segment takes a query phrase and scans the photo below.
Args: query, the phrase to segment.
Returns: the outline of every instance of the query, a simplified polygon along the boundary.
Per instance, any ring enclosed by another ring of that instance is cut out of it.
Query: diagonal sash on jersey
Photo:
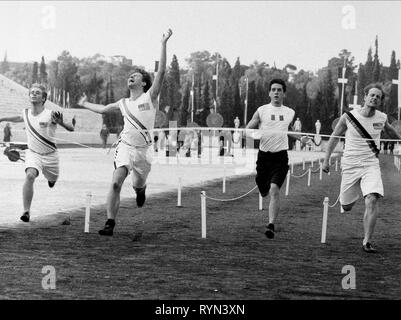
[[[363,138],[368,139],[366,141],[368,144],[373,153],[374,153],[377,158],[380,151],[379,151],[373,139],[363,126],[360,123],[349,111],[345,112],[348,117],[348,119],[352,125],[353,125],[356,130]]]
[[[126,104],[125,99],[122,99],[123,106],[125,111],[126,112],[128,121],[137,129],[139,130],[138,125],[142,130],[146,130],[147,131],[147,128],[130,112]],[[143,137],[145,141],[147,144],[151,144],[152,139],[151,138],[149,132],[146,132],[144,133],[140,131],[139,132]],[[136,124],[136,125],[131,121],[132,119]]]
[[[28,115],[28,109],[24,109],[24,114],[29,131],[31,132],[33,137],[40,142],[45,146],[55,151],[57,148],[56,144],[50,141],[44,137],[34,129],[34,128],[30,122]]]

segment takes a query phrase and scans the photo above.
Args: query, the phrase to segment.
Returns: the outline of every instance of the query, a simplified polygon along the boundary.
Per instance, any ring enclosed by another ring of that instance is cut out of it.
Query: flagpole
[[[342,79],[341,77],[340,81],[342,84],[341,96],[340,111],[340,118],[343,112],[343,105],[344,93],[344,89],[345,83],[348,81],[345,79],[346,63],[346,59],[344,59],[344,67],[342,69]]]
[[[217,58],[216,65],[216,98],[215,109],[215,113],[217,113],[217,108],[218,92],[218,75],[219,67],[218,69],[219,64],[218,61],[219,63],[218,55],[216,55],[216,60]]]
[[[248,101],[248,77],[245,78],[246,84],[246,89],[245,102],[244,119],[244,124],[246,127],[247,121],[247,117]]]
[[[194,74],[192,74],[192,88],[190,94],[191,92],[191,104],[192,108],[191,113],[191,122],[195,121],[194,120]]]
[[[344,83],[342,83],[341,101],[341,105],[340,116],[340,118],[343,112],[343,106],[344,90]],[[342,70],[342,77],[344,80],[345,76],[345,59],[344,62],[344,66]]]

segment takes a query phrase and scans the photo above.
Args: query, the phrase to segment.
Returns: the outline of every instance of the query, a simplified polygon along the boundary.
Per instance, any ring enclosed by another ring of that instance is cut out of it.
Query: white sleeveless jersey
[[[48,109],[44,109],[40,114],[36,115],[32,115],[31,109],[27,108],[23,110],[23,118],[25,123],[25,127],[27,135],[27,144],[29,149],[34,152],[40,154],[48,154],[58,150],[54,138],[57,125],[52,123],[51,118],[52,111]]]
[[[378,159],[373,152],[364,138],[363,138],[349,121],[347,117],[346,119],[347,130],[345,134],[345,147],[342,162],[342,166],[354,166],[360,164],[366,164],[379,163]],[[387,115],[377,110],[375,112],[374,116],[370,117],[364,117],[356,110],[352,110],[351,113],[360,123],[375,141],[377,147],[379,148],[380,144],[380,134],[383,129],[387,119]]]
[[[284,150],[288,150],[288,137],[287,133],[289,126],[294,119],[295,111],[283,105],[279,107],[275,107],[270,104],[260,106],[257,110],[259,114],[260,122],[259,129],[262,130],[259,149],[265,152],[278,152]],[[281,130],[283,133],[276,132]],[[277,131],[275,132],[268,132],[270,131]]]
[[[145,130],[152,130],[154,126],[156,110],[151,100],[149,90],[145,93],[144,93],[134,101],[127,98],[119,99],[119,106],[124,119],[124,127],[121,134],[121,141],[131,146],[141,147],[151,145],[153,140],[153,133]]]

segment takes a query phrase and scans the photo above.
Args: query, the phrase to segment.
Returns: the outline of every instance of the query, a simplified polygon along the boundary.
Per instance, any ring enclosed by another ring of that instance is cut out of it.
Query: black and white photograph
[[[395,300],[401,298],[401,61],[401,1],[233,1],[0,1],[0,300],[73,301],[101,300],[152,303],[144,305],[142,319],[204,319],[211,318],[256,319],[256,310],[269,314],[269,302]]]

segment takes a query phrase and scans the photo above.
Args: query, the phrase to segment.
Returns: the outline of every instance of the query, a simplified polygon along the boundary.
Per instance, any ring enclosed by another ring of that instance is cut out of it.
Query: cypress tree
[[[40,65],[39,70],[39,82],[42,84],[46,85],[48,82],[48,73],[46,71],[46,66],[45,61],[43,56],[42,56]]]
[[[32,83],[37,83],[38,81],[38,63],[36,62],[34,62],[32,72],[31,83],[34,84]]]
[[[10,70],[9,64],[7,60],[7,52],[5,52],[4,58],[0,66],[0,72],[1,74],[5,74],[6,72]]]

